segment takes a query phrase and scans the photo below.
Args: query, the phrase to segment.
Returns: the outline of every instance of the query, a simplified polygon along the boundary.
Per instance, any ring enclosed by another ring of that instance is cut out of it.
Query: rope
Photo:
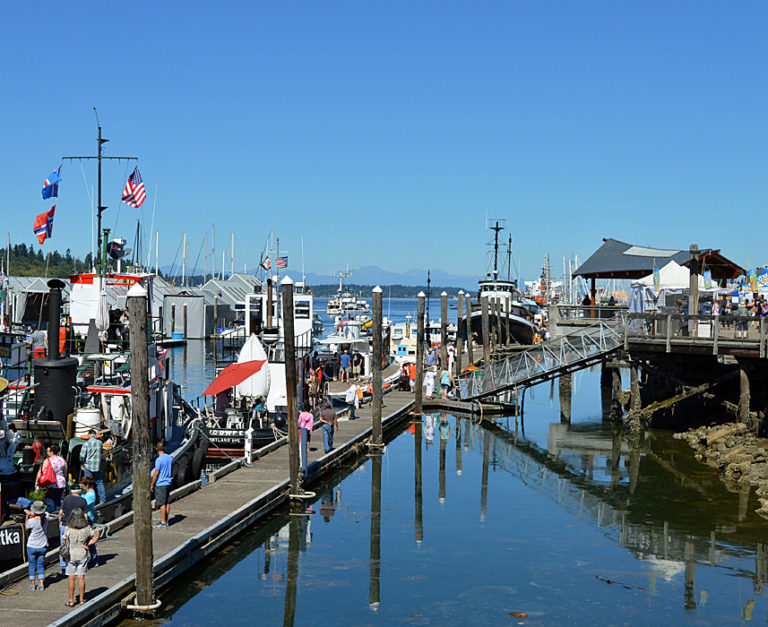
[[[14,596],[19,594],[19,591],[9,585],[9,586],[0,590],[0,595],[7,596]],[[15,585],[17,584],[13,584],[11,585]]]

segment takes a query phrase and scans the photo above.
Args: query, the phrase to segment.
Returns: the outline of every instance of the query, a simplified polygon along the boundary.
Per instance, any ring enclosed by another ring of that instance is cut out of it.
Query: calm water
[[[752,512],[758,506],[752,493],[728,493],[712,470],[694,461],[690,451],[664,433],[654,432],[637,442],[601,423],[597,372],[575,374],[572,426],[559,425],[557,403],[550,400],[550,386],[536,387],[526,400],[525,430],[519,429],[516,442],[514,419],[486,429],[451,415],[449,439],[441,440],[437,429],[431,442],[421,433],[405,431],[389,444],[381,460],[368,459],[332,478],[319,490],[312,517],[292,517],[284,511],[240,537],[235,545],[194,569],[175,590],[162,593],[165,613],[159,622],[177,625],[244,624],[346,625],[669,624],[737,624],[748,620],[766,622],[766,522]],[[508,612],[526,612],[527,618],[514,618]]]

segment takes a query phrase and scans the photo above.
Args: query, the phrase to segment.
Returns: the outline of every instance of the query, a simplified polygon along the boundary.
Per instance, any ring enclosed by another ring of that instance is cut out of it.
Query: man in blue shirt
[[[102,442],[97,437],[95,429],[90,429],[87,440],[81,448],[80,457],[84,476],[91,477],[95,480],[96,491],[98,495],[98,499],[100,503],[106,502],[106,497],[101,468],[101,463],[103,446]]]
[[[345,349],[340,358],[340,363],[341,369],[340,380],[348,383],[349,381],[351,362],[351,357]]]
[[[167,528],[170,509],[170,493],[172,481],[172,465],[173,461],[171,456],[165,453],[165,446],[163,440],[157,442],[156,449],[158,456],[155,462],[151,485],[151,491],[155,492],[156,505],[160,508],[161,522],[155,527],[160,528]]]

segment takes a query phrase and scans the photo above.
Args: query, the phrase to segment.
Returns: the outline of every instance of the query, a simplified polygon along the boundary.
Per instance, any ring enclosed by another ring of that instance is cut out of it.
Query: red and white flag
[[[279,256],[277,257],[276,258],[276,265],[277,269],[286,269],[288,264],[288,256]]]
[[[122,195],[122,201],[135,208],[139,208],[146,198],[146,195],[143,180],[140,174],[137,165],[129,177]]]

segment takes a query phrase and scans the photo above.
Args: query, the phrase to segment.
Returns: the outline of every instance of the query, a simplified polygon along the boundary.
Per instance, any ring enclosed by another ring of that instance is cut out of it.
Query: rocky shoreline
[[[685,441],[694,449],[696,459],[721,470],[721,477],[728,487],[735,490],[742,489],[746,485],[755,486],[760,507],[755,512],[768,519],[768,440],[759,438],[744,423],[729,423],[709,427],[705,426],[674,434],[673,438]]]

